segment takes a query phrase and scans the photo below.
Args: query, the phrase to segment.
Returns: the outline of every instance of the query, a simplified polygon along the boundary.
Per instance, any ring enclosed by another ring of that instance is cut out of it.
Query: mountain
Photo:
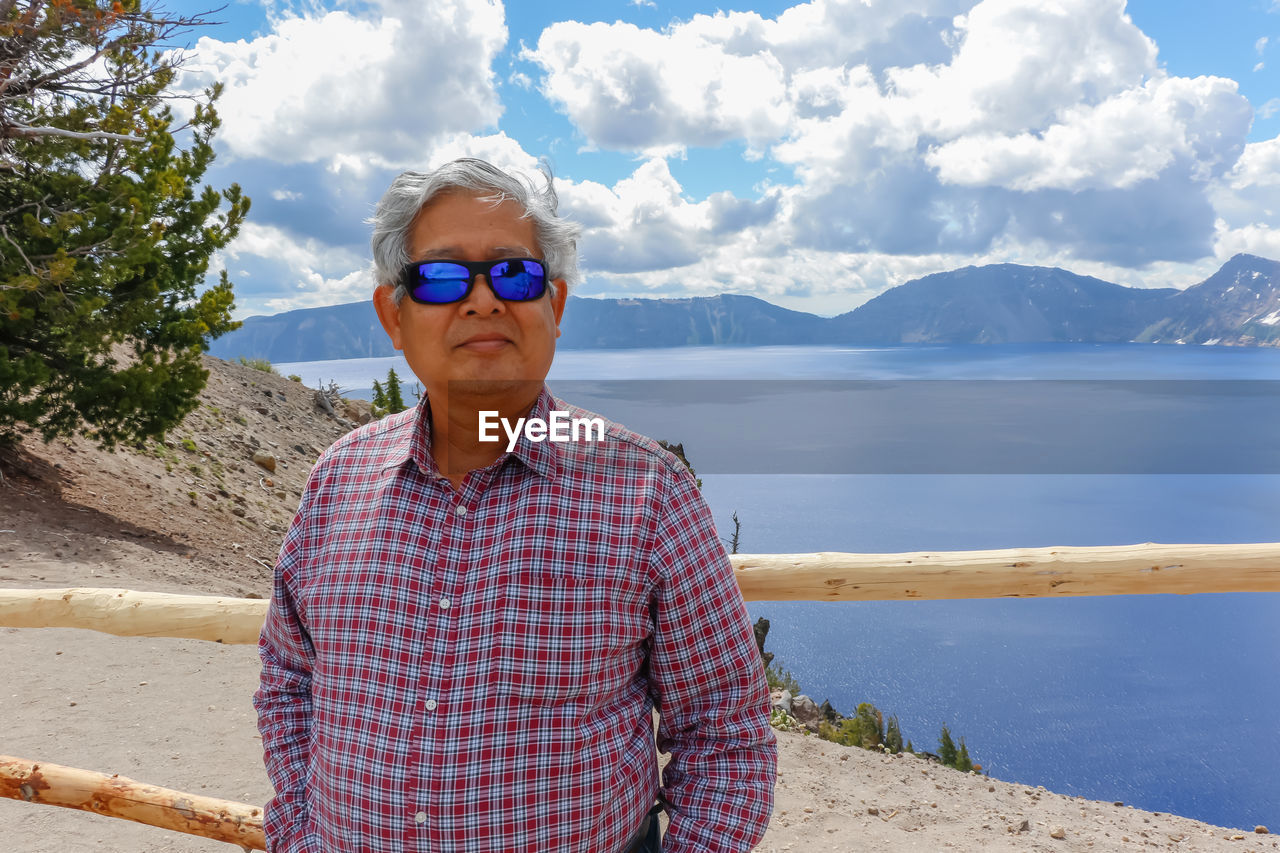
[[[1280,262],[1245,254],[1238,254],[1232,258],[1211,277],[1169,298],[1162,314],[1133,337],[1143,342],[1236,345],[1280,345]]]
[[[654,299],[595,299],[570,296],[558,346],[568,349],[658,347],[709,345],[761,345],[812,342],[830,321],[815,315],[789,310],[750,296],[722,295],[710,297]],[[276,315],[247,317],[241,328],[214,341],[208,354],[221,359],[264,358],[274,363],[384,356],[396,354],[379,323],[371,301],[297,310]]]
[[[1053,268],[1001,264],[936,273],[890,289],[855,310],[832,319],[839,341],[869,344],[924,343],[991,343],[1101,341],[1127,341],[1148,323],[1152,306],[1178,292],[1172,289],[1151,290],[1131,288]]]
[[[658,299],[603,299],[570,297],[558,346],[569,349],[736,345],[745,346],[807,344],[889,345],[911,343],[1128,342],[1280,346],[1280,262],[1239,253],[1206,281],[1183,290],[1130,288],[1056,268],[1000,264],[937,273],[893,287],[853,311],[829,319],[786,309],[753,297],[737,295]],[[369,301],[246,318],[241,328],[213,342],[209,354],[223,359],[264,358],[276,363],[394,355]]]
[[[240,328],[213,341],[208,352],[211,356],[232,361],[239,357],[266,359],[274,363],[385,356],[395,355],[395,351],[382,328],[371,300],[360,302],[290,311],[275,315],[250,317],[244,320]]]
[[[570,348],[670,347],[708,345],[778,345],[812,341],[814,336],[822,334],[829,321],[815,315],[785,309],[754,297],[738,295],[720,295],[711,297],[648,299],[600,299],[572,298],[566,309],[559,346]]]

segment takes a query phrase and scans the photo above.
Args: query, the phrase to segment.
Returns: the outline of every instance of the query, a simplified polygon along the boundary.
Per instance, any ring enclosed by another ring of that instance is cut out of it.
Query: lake
[[[836,551],[881,552],[1140,543],[1280,541],[1280,443],[1270,441],[1280,410],[1280,349],[1070,344],[1066,345],[704,348],[560,352],[548,381],[554,392],[647,434],[683,442],[723,535],[735,510],[742,524],[743,553]],[[767,647],[817,702],[828,699],[846,714],[864,700],[897,717],[915,748],[936,751],[941,724],[964,737],[972,757],[997,778],[1240,828],[1280,821],[1280,594],[1254,594],[872,603],[752,602],[749,612],[772,622]],[[312,386],[333,381],[357,397],[391,369],[413,378],[399,357],[276,365]]]

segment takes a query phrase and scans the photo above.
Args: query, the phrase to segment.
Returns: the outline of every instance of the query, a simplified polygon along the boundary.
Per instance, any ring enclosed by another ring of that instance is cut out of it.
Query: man
[[[771,810],[776,757],[763,672],[739,592],[711,519],[686,468],[653,442],[610,423],[573,441],[536,440],[546,432],[519,428],[493,442],[493,425],[592,417],[552,397],[544,386],[575,266],[577,227],[559,218],[549,176],[542,191],[479,160],[458,160],[427,174],[405,173],[394,181],[373,215],[377,316],[427,392],[417,408],[365,426],[335,443],[316,464],[277,564],[273,599],[261,638],[262,678],[256,700],[267,768],[277,793],[264,816],[270,851],[580,851],[586,853],[657,850],[655,797],[669,813],[665,851],[746,851],[761,839]],[[652,708],[661,711],[657,745],[672,755],[659,788]]]

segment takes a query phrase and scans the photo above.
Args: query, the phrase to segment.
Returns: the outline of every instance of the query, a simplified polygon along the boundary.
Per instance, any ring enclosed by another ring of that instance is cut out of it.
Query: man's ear
[[[396,350],[403,350],[400,317],[400,308],[393,299],[394,287],[382,283],[374,291],[374,305],[380,321]]]
[[[556,328],[556,336],[558,339],[561,335],[560,325],[567,299],[567,285],[564,279],[553,279],[554,286],[552,289],[552,304]]]

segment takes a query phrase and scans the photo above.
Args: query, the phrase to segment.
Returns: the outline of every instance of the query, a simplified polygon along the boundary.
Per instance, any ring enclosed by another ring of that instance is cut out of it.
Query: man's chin
[[[537,397],[543,385],[543,379],[526,379],[491,377],[479,377],[449,380],[448,393],[452,401],[477,400],[509,401],[527,398],[532,399]]]

